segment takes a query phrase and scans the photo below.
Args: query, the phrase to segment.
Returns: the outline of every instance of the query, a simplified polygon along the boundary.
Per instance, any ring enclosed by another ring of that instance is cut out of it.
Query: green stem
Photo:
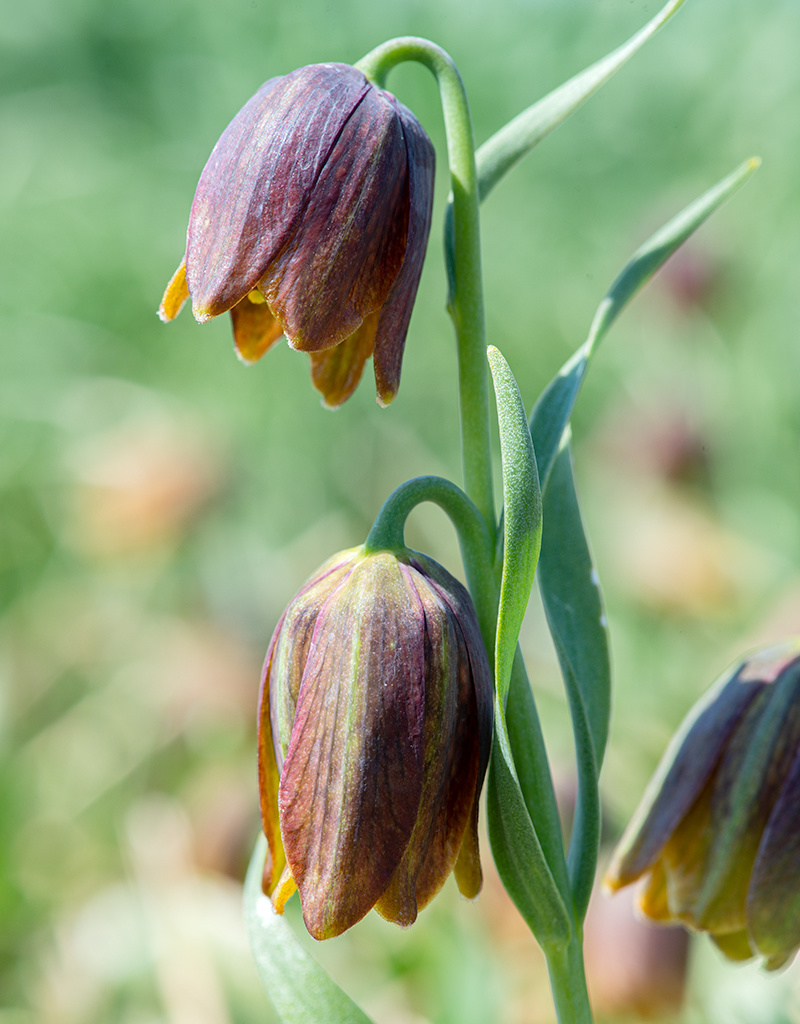
[[[412,509],[422,502],[432,502],[442,509],[449,517],[457,532],[469,590],[474,602],[481,631],[491,663],[493,651],[498,597],[493,564],[493,541],[485,520],[468,496],[451,481],[436,476],[426,476],[412,479],[399,486],[385,501],[364,544],[364,552],[371,553],[383,550],[399,551],[405,548],[404,534],[405,522]]]
[[[581,936],[577,932],[566,946],[553,947],[545,950],[551,986],[559,1024],[592,1024],[593,1018],[586,983]]]
[[[390,70],[404,61],[419,61],[435,75],[440,88],[451,178],[453,210],[453,250],[448,255],[448,268],[451,278],[449,310],[457,334],[462,454],[465,490],[485,519],[493,537],[496,531],[491,460],[489,398],[480,244],[479,195],[473,135],[467,97],[461,77],[451,57],[438,46],[424,39],[407,37],[385,42],[362,59],[357,65],[369,79],[382,87]]]

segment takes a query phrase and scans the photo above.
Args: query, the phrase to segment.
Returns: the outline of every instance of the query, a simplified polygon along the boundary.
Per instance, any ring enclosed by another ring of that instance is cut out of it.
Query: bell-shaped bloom
[[[471,599],[464,587],[434,561],[413,551],[366,553],[360,548],[341,552],[322,566],[292,600],[274,633],[265,664],[259,711],[259,767],[262,819],[269,846],[263,886],[278,913],[297,888],[307,929],[318,940],[341,934],[374,908],[384,917],[401,925],[411,924],[453,871],[462,894],[474,899],[482,885],[477,832],[478,801],[490,750],[492,727],[492,678]]]
[[[159,313],[165,322],[173,319],[190,296],[195,317],[202,322],[230,310],[237,352],[246,363],[259,359],[284,333],[293,348],[310,353],[312,380],[329,406],[338,406],[353,393],[368,357],[373,354],[378,401],[386,406],[398,389],[405,340],[423,263],[431,221],[435,150],[415,116],[389,93],[376,87],[356,68],[341,64],[310,65],[265,83],[236,116],[217,143],[201,175],[190,214],[185,257],[165,291]]]
[[[709,934],[726,956],[736,961],[763,955],[767,969],[776,969],[792,958],[800,947],[800,640],[760,651],[728,671],[688,718],[666,755],[613,859],[604,882],[613,891],[643,876],[648,879],[640,897],[640,910],[655,921],[678,922]]]

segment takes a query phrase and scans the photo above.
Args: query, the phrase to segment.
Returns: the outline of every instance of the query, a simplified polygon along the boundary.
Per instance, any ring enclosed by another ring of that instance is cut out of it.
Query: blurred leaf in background
[[[0,1022],[19,1024],[269,1021],[271,1014],[249,961],[239,903],[244,866],[257,828],[254,723],[260,660],[280,611],[308,573],[334,551],[360,542],[388,491],[411,474],[458,474],[454,352],[446,314],[440,231],[435,227],[407,345],[402,394],[383,412],[364,388],[337,414],[323,410],[296,355],[281,345],[254,369],[237,363],[224,319],[200,328],[187,317],[166,331],[154,311],[180,250],[194,187],[209,150],[232,115],[266,78],[314,61],[355,61],[377,43],[400,33],[429,36],[452,53],[467,83],[479,143],[538,96],[618,44],[656,12],[659,2],[508,0],[398,0],[394,4],[185,0],[2,0],[0,29]],[[800,610],[798,266],[800,262],[800,71],[796,58],[800,10],[794,0],[692,0],[639,57],[510,176],[486,203],[483,219],[489,336],[513,365],[527,405],[586,334],[592,311],[621,264],[658,224],[752,152],[765,159],[756,181],[677,255],[615,328],[579,404],[575,425],[577,474],[608,604],[618,691],[604,787],[612,825],[631,811],[672,730],[697,695],[742,648],[796,631]],[[542,960],[498,883],[490,878],[478,905],[463,905],[452,890],[407,934],[374,919],[316,951],[380,1021],[534,1024],[551,1019]],[[534,607],[522,639],[555,761],[568,763],[569,732],[555,660]],[[796,971],[762,999],[759,974],[744,972],[737,1021],[798,1020]],[[416,113],[444,156],[435,84],[418,68],[394,71],[389,87]],[[458,547],[438,512],[413,516],[408,540],[458,572]],[[720,978],[701,951],[686,1022],[734,1018],[719,1005]],[[441,224],[447,176],[439,174],[434,219]],[[597,1008],[615,1020],[625,1007],[611,999]]]

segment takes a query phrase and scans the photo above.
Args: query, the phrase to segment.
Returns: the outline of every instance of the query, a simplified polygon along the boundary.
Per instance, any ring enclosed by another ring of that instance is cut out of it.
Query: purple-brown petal
[[[344,126],[314,184],[303,217],[289,245],[269,264],[260,285],[293,348],[309,352],[331,348],[355,332],[365,317],[380,309],[400,269],[406,248],[408,170],[402,129],[396,112],[380,91],[371,86]]]
[[[306,926],[313,937],[324,938],[339,934],[361,919],[384,892],[402,857],[414,826],[422,792],[424,739],[424,669],[419,610],[392,555],[373,555],[356,566],[344,584],[326,601],[318,617],[298,699],[291,741],[283,767],[279,797],[283,843],[301,898]]]
[[[459,824],[449,826],[453,836],[460,832],[463,836],[453,868],[459,889],[466,898],[475,898],[481,890],[482,882],[478,837],[478,816],[480,795],[491,749],[493,730],[493,686],[492,675],[473,605],[468,591],[437,562],[417,552],[412,552],[412,564],[426,577],[426,582],[456,624],[460,687],[457,749],[461,762],[453,773],[453,778],[462,782],[445,797],[448,820]],[[470,804],[465,826],[462,822],[461,804],[466,798]]]
[[[308,199],[341,130],[369,87],[361,72],[344,65],[327,64],[305,67],[265,83],[235,117],[217,143],[201,175],[192,208],[187,239],[187,276],[195,314],[201,321],[229,310],[256,286],[272,259],[288,245],[303,217]]]
[[[360,557],[361,548],[354,548],[339,553],[327,561],[304,585],[289,605],[274,636],[278,638],[273,657],[272,682],[269,699],[269,707],[277,766],[280,772],[289,744],[298,696],[306,663],[310,653],[317,618],[327,597],[341,585]]]
[[[435,152],[429,138],[413,114],[393,97],[388,97],[398,111],[403,130],[408,166],[408,229],[403,263],[382,308],[375,340],[374,369],[378,401],[383,406],[389,405],[398,391],[405,341],[423,265],[431,223],[435,166]]]
[[[417,880],[417,899],[420,910],[435,896],[451,871],[455,870],[459,890],[468,898],[475,898],[481,890],[482,878],[478,847],[477,827],[479,758],[479,741],[474,688],[470,673],[469,662],[459,624],[454,622],[454,656],[456,676],[452,683],[456,692],[456,718],[451,738],[450,765],[441,790],[438,811]]]
[[[443,884],[452,869],[460,845],[464,823],[456,838],[446,819],[446,797],[456,769],[456,733],[458,710],[458,690],[455,628],[434,593],[428,588],[426,580],[413,568],[403,565],[403,571],[419,603],[419,612],[424,625],[425,695],[424,778],[421,798],[414,828],[404,855],[390,883],[375,908],[386,919],[405,926],[414,922],[418,912]]]
[[[361,552],[356,548],[336,554],[318,569],[291,602],[274,631],[264,664],[258,704],[258,773],[262,826],[268,842],[268,853],[264,870],[263,888],[266,894],[274,897],[286,867],[286,858],[281,838],[279,820],[279,779],[303,669],[308,653],[308,644],[322,599],[336,587]],[[290,889],[283,885],[283,902]],[[285,744],[280,741],[283,730],[287,737]]]

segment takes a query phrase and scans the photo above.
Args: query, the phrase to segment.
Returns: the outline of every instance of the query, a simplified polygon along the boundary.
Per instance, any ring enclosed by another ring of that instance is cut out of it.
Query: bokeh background
[[[445,312],[440,223],[447,190],[441,119],[433,80],[418,66],[394,71],[390,86],[421,118],[440,154],[435,223],[396,403],[381,412],[368,379],[342,411],[325,412],[309,382],[306,358],[281,345],[253,369],[236,362],[226,317],[200,328],[187,313],[167,328],[154,312],[179,256],[196,179],[219,132],[264,79],[314,61],[353,61],[393,34],[428,35],[453,53],[469,89],[478,142],[531,102],[626,38],[658,10],[655,0],[336,0],[0,0],[0,1023],[10,1024],[253,1024],[274,1019],[250,961],[240,913],[241,879],[258,828],[254,757],[254,714],[261,657],[281,609],[310,571],[334,550],[360,542],[388,491],[410,475],[440,473],[459,479],[454,346]],[[753,152],[765,159],[760,172],[658,276],[614,328],[589,377],[575,417],[577,471],[584,510],[606,595],[616,677],[614,724],[603,784],[609,842],[631,812],[672,731],[693,701],[740,650],[797,632],[800,613],[800,289],[800,63],[800,8],[795,0],[688,0],[684,9],[604,90],[510,174],[485,205],[483,226],[489,337],[511,361],[528,405],[583,337],[606,286],[649,232]],[[451,883],[408,933],[373,918],[314,951],[381,1024],[543,1024],[553,1019],[542,960],[496,879],[485,847],[486,888],[475,906],[460,901]],[[586,940],[598,1019],[783,1024],[800,1020],[797,969],[767,980],[757,968],[729,968],[707,944],[660,931],[637,931],[624,895],[593,908]],[[558,670],[534,598],[523,639],[565,809],[573,789],[569,731]],[[457,545],[441,513],[425,508],[410,523],[410,541],[459,572]]]

